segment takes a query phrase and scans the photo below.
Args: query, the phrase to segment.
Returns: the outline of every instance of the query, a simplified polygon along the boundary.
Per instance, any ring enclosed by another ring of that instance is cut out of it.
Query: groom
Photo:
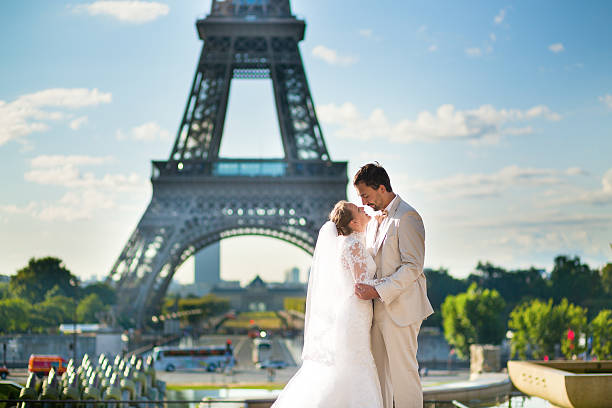
[[[363,203],[376,211],[381,211],[381,216],[372,218],[366,229],[366,246],[376,263],[376,277],[383,280],[374,286],[363,284],[355,284],[355,294],[361,299],[374,301],[374,314],[371,332],[372,351],[377,368],[385,408],[423,408],[423,399],[417,360],[417,338],[422,321],[433,313],[426,291],[426,279],[423,272],[425,231],[421,217],[413,208],[392,191],[388,174],[382,166],[370,163],[360,168],[354,178],[353,183]]]

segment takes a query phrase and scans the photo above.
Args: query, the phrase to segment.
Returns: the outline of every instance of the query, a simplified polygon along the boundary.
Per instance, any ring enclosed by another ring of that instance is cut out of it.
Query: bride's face
[[[350,206],[350,210],[352,214],[353,218],[350,223],[351,228],[355,231],[360,232],[364,231],[371,217],[366,214],[364,207],[359,207],[351,203]]]

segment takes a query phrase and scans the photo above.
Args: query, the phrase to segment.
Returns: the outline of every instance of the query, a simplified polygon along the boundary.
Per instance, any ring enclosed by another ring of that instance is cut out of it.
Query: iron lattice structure
[[[316,115],[298,45],[304,36],[305,22],[292,15],[289,0],[213,0],[210,15],[196,22],[199,37],[204,43],[183,117],[168,161],[153,161],[152,181],[153,191],[151,202],[113,267],[108,279],[118,290],[118,312],[140,327],[156,312],[177,268],[188,258],[207,245],[228,237],[243,235],[262,235],[284,240],[312,254],[318,230],[335,202],[346,197],[346,162],[334,162],[330,159]],[[285,158],[280,159],[230,159],[218,157],[232,78],[266,78],[272,81]]]

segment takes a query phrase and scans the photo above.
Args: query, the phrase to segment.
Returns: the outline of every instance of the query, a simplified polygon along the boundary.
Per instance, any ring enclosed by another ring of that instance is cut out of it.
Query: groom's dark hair
[[[365,185],[377,190],[382,184],[388,192],[392,192],[392,190],[389,176],[385,170],[377,161],[373,163],[369,163],[361,167],[355,175],[353,180],[353,184],[356,185],[363,182]]]

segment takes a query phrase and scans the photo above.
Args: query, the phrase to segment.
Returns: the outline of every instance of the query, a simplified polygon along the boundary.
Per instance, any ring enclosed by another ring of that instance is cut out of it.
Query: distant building
[[[169,286],[168,291],[168,295],[175,295],[177,294],[184,298],[188,296],[196,296],[201,297],[211,293],[214,288],[231,289],[241,289],[240,281],[223,281],[223,280],[214,285],[204,283],[182,284],[176,281],[172,281]]]
[[[195,254],[194,283],[198,284],[203,283],[214,285],[221,281],[220,274],[220,242],[218,241],[201,250]]]
[[[180,294],[183,297],[190,295],[194,295],[200,297],[209,294],[215,285],[219,285],[223,282],[220,277],[220,243],[216,242],[201,250],[194,255],[194,284],[181,284],[177,282],[171,282],[168,293]]]
[[[300,270],[296,266],[285,271],[285,283],[298,283],[300,282],[299,278],[300,274]]]
[[[241,288],[241,286],[240,281],[237,280],[233,281],[229,281],[223,280],[218,283],[214,286],[217,288],[232,289]]]
[[[306,297],[307,284],[299,283],[267,283],[257,276],[246,287],[234,286],[228,286],[221,284],[214,287],[211,293],[217,296],[229,299],[231,308],[238,312],[255,311],[275,311],[284,309],[284,299],[288,297]]]

